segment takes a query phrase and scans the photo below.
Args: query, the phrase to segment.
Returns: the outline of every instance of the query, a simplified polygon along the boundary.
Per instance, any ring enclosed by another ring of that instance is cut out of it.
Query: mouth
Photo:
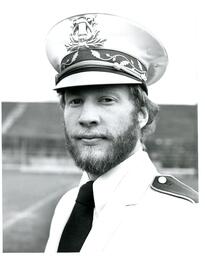
[[[78,141],[84,142],[83,143],[83,144],[90,145],[94,145],[103,141],[107,139],[106,136],[102,135],[98,135],[92,134],[94,135],[82,135],[74,136],[74,138]]]

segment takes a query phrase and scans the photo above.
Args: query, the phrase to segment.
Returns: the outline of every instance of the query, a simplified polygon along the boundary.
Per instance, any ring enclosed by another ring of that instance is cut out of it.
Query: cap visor
[[[107,85],[116,84],[139,84],[143,83],[139,80],[127,76],[114,73],[110,72],[96,71],[91,71],[87,72],[82,72],[73,74],[66,77],[61,80],[53,89],[56,90],[65,88],[70,87],[82,86],[99,85],[104,85],[109,84]]]

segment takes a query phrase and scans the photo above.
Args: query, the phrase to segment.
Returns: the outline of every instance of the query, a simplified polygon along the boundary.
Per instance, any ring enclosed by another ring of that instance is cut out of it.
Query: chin
[[[78,154],[82,157],[80,158],[86,160],[88,159],[92,159],[97,161],[100,160],[101,160],[105,158],[108,152],[107,150],[97,147],[91,147],[93,148],[82,149],[84,150],[79,150],[80,154]]]

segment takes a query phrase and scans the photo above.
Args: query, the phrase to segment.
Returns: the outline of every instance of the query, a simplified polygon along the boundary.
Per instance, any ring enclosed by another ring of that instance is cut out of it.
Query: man
[[[62,21],[52,28],[48,35],[47,42],[47,52],[50,62],[58,72],[55,89],[59,93],[61,105],[64,113],[65,135],[68,149],[76,164],[83,172],[79,187],[72,190],[65,194],[57,205],[52,222],[49,238],[46,249],[47,253],[62,252],[80,252],[88,255],[108,254],[149,255],[150,249],[157,251],[155,255],[187,255],[183,252],[191,252],[195,245],[187,228],[187,222],[191,231],[194,226],[190,219],[190,214],[193,210],[189,203],[197,202],[197,193],[192,189],[171,176],[161,176],[157,171],[144,150],[144,140],[147,134],[153,131],[158,110],[158,106],[149,100],[147,87],[160,79],[165,71],[168,61],[167,54],[164,48],[153,36],[133,23],[117,16],[102,14],[84,14],[74,16]],[[158,251],[159,242],[162,251]],[[174,247],[169,246],[170,241]]]

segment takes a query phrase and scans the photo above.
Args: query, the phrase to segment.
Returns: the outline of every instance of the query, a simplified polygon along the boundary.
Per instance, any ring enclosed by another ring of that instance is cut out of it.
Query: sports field
[[[43,252],[45,247],[48,236],[50,223],[54,209],[59,199],[63,193],[77,184],[80,177],[79,174],[38,174],[24,173],[13,171],[3,172],[3,252]]]

